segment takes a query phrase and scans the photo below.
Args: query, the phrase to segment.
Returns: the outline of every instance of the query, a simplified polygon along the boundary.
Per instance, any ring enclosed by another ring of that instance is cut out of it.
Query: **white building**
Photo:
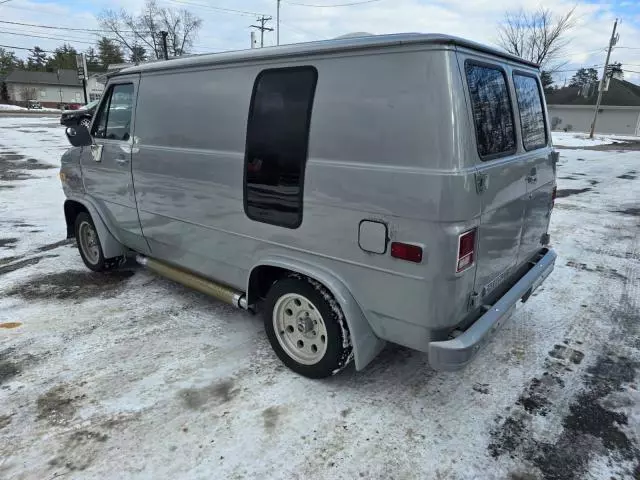
[[[43,106],[55,108],[62,104],[84,104],[84,94],[81,80],[78,79],[76,70],[61,70],[49,72],[14,70],[3,79],[6,83],[10,101],[15,104],[25,105],[29,99],[40,102]],[[104,79],[99,75],[90,75],[87,81],[87,100],[99,98],[104,88]]]
[[[607,89],[603,94],[596,126],[596,132],[601,133],[629,135],[640,135],[640,86],[614,77],[610,81]],[[597,88],[592,88],[588,95],[583,95],[578,87],[566,87],[545,93],[546,97],[550,122],[554,130],[588,132],[591,128],[597,96]]]

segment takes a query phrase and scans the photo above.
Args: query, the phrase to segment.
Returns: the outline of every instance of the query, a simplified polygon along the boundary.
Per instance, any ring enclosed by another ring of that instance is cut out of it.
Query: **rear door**
[[[102,213],[108,216],[109,223],[115,227],[120,238],[133,248],[143,238],[137,211],[132,178],[131,163],[135,104],[138,76],[123,77],[110,84],[103,97],[92,125],[91,132],[95,145],[83,148],[81,163],[83,179],[86,191],[99,206]]]
[[[476,184],[477,198],[481,205],[481,221],[478,229],[475,291],[483,297],[489,295],[514,272],[518,261],[525,212],[527,207],[527,177],[529,168],[518,147],[516,123],[509,80],[510,73],[504,65],[496,61],[472,55],[459,55],[460,66],[465,80],[477,147],[477,163]]]
[[[524,217],[523,228],[519,257],[519,264],[528,261],[542,246],[543,235],[547,233],[553,202],[552,198],[555,185],[556,166],[551,154],[542,90],[536,74],[515,70],[512,75],[520,125],[522,147],[527,153],[525,157],[529,171],[526,178],[527,186],[527,206]]]

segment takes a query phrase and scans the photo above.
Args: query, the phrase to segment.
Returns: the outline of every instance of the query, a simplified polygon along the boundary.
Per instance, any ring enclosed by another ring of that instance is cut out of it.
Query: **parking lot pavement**
[[[314,381],[297,376],[279,364],[266,339],[260,318],[222,304],[133,266],[103,276],[86,271],[72,242],[66,241],[62,199],[56,168],[67,143],[56,119],[0,117],[0,478],[43,479],[165,478],[461,479],[482,478],[540,479],[627,478],[640,477],[640,248],[640,152],[563,149],[558,168],[558,197],[550,231],[558,256],[555,272],[464,371],[443,374],[430,369],[424,354],[391,345],[362,373],[348,369],[332,379]]]

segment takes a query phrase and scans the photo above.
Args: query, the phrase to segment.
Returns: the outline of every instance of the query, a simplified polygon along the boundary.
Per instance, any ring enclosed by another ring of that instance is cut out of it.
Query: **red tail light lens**
[[[392,242],[391,247],[391,256],[400,259],[410,261],[416,263],[421,263],[423,254],[422,248],[420,246],[398,242]]]
[[[473,264],[475,258],[476,232],[476,228],[460,235],[459,238],[459,243],[457,263],[457,272],[461,272]]]

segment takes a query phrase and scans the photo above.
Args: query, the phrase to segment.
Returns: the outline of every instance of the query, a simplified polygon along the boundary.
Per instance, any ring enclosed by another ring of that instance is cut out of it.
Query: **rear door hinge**
[[[484,173],[475,173],[475,176],[476,190],[479,194],[487,190],[488,186],[489,178],[488,174]]]

